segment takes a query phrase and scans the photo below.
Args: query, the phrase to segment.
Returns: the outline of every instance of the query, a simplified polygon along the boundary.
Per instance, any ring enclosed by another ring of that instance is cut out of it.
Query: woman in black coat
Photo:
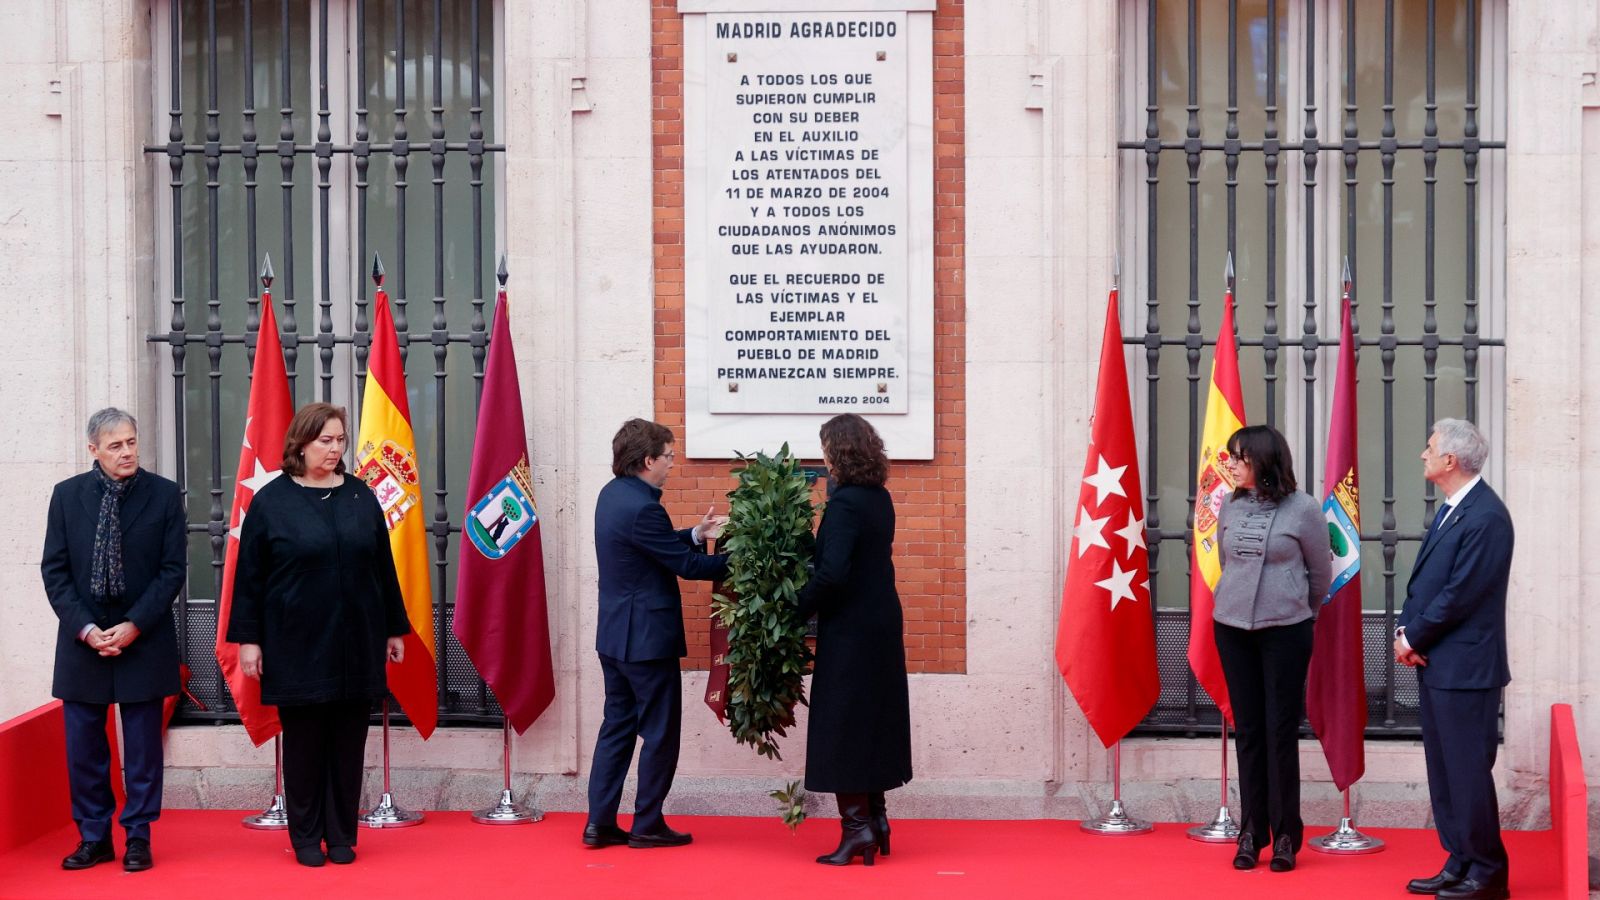
[[[386,693],[385,659],[400,663],[409,626],[392,556],[385,516],[373,492],[362,480],[345,474],[346,420],[344,409],[320,402],[301,407],[287,429],[281,476],[263,487],[254,497],[242,527],[228,640],[240,644],[239,663],[244,675],[261,679],[261,702],[277,706],[284,736],[283,768],[290,841],[298,862],[310,866],[353,863],[365,744],[372,702]]]
[[[842,828],[841,843],[833,853],[817,858],[819,863],[846,866],[855,855],[871,866],[876,852],[889,853],[889,829],[884,792],[908,783],[912,778],[909,706],[901,609],[891,555],[896,520],[892,500],[884,486],[889,466],[880,437],[866,420],[851,413],[830,418],[820,429],[824,460],[830,471],[829,496],[817,537],[813,574],[798,596],[802,615],[817,615],[817,648],[809,706],[805,786],[809,791],[836,793]]]

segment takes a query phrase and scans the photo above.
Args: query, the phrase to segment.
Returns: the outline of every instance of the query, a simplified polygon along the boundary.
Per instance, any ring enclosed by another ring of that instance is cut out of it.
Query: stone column
[[[1584,482],[1598,471],[1593,442],[1600,440],[1600,400],[1592,389],[1600,311],[1600,129],[1596,13],[1584,3],[1509,5],[1506,299],[1506,498],[1518,530],[1508,610],[1513,681],[1507,691],[1503,775],[1513,789],[1528,792],[1542,808],[1548,753],[1549,705],[1559,701],[1581,706],[1595,690],[1595,619],[1586,612],[1600,578],[1600,561],[1586,543],[1600,532],[1600,512]],[[1600,762],[1600,722],[1579,712],[1578,728],[1592,785]]]
[[[144,337],[158,323],[157,306],[152,300],[151,183],[141,145],[151,132],[150,18],[142,4],[104,4],[87,0],[59,0],[51,5],[21,4],[0,11],[0,72],[9,88],[0,99],[0,111],[12,133],[0,153],[0,305],[7,310],[7,326],[0,335],[0,418],[12,425],[13,437],[0,451],[7,476],[0,485],[0,505],[15,512],[0,529],[0,544],[13,548],[0,566],[0,583],[14,616],[0,632],[0,653],[7,661],[7,677],[0,685],[0,719],[20,713],[49,696],[55,619],[44,595],[37,568],[51,486],[88,464],[81,427],[92,410],[116,404],[136,413],[146,435],[158,435],[153,370]],[[145,451],[147,465],[156,465],[156,442]]]

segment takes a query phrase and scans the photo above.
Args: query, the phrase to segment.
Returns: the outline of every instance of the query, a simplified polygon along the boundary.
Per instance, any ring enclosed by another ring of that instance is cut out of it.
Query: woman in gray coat
[[[1233,709],[1242,815],[1234,868],[1254,868],[1261,850],[1272,846],[1272,871],[1291,871],[1304,837],[1299,805],[1298,730],[1303,715],[1307,673],[1313,646],[1315,616],[1325,599],[1331,579],[1330,545],[1325,517],[1317,500],[1297,489],[1290,452],[1282,434],[1267,426],[1248,426],[1237,431],[1228,441],[1228,464],[1235,490],[1220,509],[1218,538],[1222,571],[1214,596],[1215,638]]]

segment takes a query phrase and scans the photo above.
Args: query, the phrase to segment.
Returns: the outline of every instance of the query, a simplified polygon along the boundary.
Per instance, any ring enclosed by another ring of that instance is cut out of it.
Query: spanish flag
[[[1227,723],[1233,722],[1228,692],[1214,638],[1214,592],[1221,575],[1220,550],[1218,543],[1218,515],[1222,503],[1234,488],[1227,465],[1227,440],[1246,423],[1238,364],[1232,283],[1230,276],[1215,350],[1201,437],[1197,473],[1190,592],[1191,621],[1187,656],[1197,680],[1217,705]]]
[[[437,723],[437,684],[433,608],[421,490],[403,368],[398,348],[398,339],[387,294],[382,287],[382,268],[375,262],[374,277],[379,289],[375,292],[371,350],[355,453],[357,474],[376,494],[387,519],[390,544],[411,630],[405,637],[404,662],[388,664],[388,687],[424,740],[430,736]]]

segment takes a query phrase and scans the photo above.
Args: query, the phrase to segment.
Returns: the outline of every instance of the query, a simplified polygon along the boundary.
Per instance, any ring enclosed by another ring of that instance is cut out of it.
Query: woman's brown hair
[[[315,402],[301,407],[294,415],[286,431],[281,467],[283,473],[292,476],[303,476],[305,472],[305,462],[303,456],[303,448],[319,436],[329,420],[337,418],[349,431],[347,414],[344,408],[327,403]],[[334,470],[340,475],[347,471],[342,457]]]
[[[845,485],[881,486],[887,481],[889,465],[882,440],[872,425],[859,415],[848,413],[833,417],[823,424],[820,430],[820,437],[830,465],[830,476],[836,484]]]

